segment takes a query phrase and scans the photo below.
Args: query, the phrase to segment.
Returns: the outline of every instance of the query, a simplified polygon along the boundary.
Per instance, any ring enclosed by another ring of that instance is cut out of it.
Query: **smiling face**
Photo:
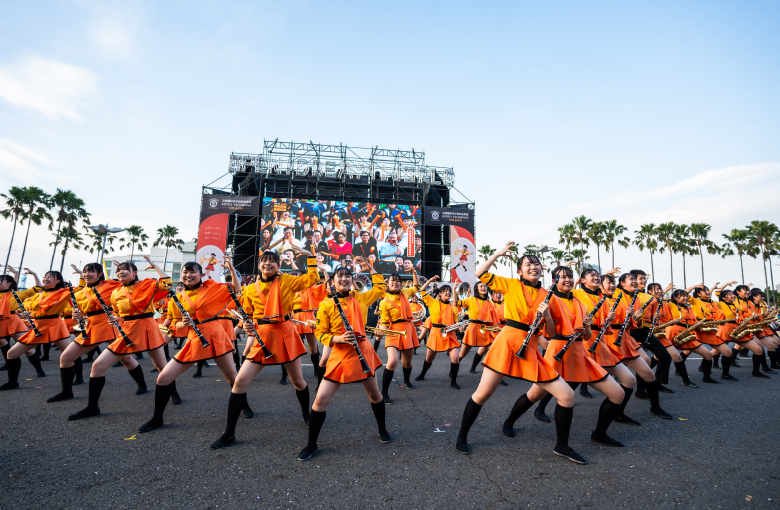
[[[444,288],[439,292],[439,297],[442,302],[449,302],[452,296],[452,292],[450,288]]]
[[[597,290],[601,282],[600,276],[597,272],[593,271],[588,271],[582,276],[581,281],[584,286],[590,290]]]
[[[397,275],[393,275],[388,279],[387,284],[388,290],[395,292],[399,291],[402,287],[401,279]]]
[[[181,277],[182,281],[186,286],[191,287],[197,285],[202,279],[202,273],[196,268],[188,268],[184,267],[181,272]]]
[[[345,293],[350,291],[352,287],[353,281],[353,276],[348,272],[344,271],[342,272],[337,272],[333,278],[336,290],[340,293]]]
[[[44,288],[49,289],[54,288],[61,280],[56,277],[52,272],[48,272],[43,276],[42,281]]]
[[[735,301],[736,297],[734,293],[735,292],[728,290],[730,291],[722,291],[721,293],[720,300],[729,304],[733,303]]]
[[[260,262],[258,263],[258,267],[262,274],[263,278],[267,279],[272,277],[278,272],[279,268],[279,263],[273,253],[266,252],[262,256]]]
[[[637,288],[637,279],[633,275],[629,275],[622,283],[622,287],[629,293],[633,293]]]
[[[688,301],[689,297],[687,293],[680,293],[674,298],[674,302],[679,305],[684,305],[688,303]]]
[[[520,268],[517,273],[521,277],[533,283],[537,282],[541,278],[542,270],[541,264],[533,258],[528,257],[524,257]]]
[[[616,285],[614,281],[608,278],[604,278],[601,283],[601,287],[602,293],[608,296],[612,296],[616,288]]]
[[[640,274],[636,276],[636,284],[640,291],[644,290],[646,288],[647,280],[647,276],[643,274]]]
[[[95,284],[93,283],[97,282],[102,274],[102,272],[97,272],[93,267],[88,266],[83,268],[82,275],[83,278],[88,285]]]
[[[566,293],[570,292],[574,286],[574,279],[572,274],[562,269],[558,274],[560,278],[556,286],[559,292]]]

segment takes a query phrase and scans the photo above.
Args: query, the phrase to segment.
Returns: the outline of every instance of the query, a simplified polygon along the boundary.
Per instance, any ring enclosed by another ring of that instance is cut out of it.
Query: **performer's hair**
[[[522,267],[522,265],[525,259],[527,259],[532,263],[541,265],[541,261],[540,260],[536,255],[530,254],[525,254],[518,259],[517,264],[517,270],[520,271]]]
[[[439,293],[444,292],[442,291],[449,290],[451,293],[452,291],[452,287],[449,285],[446,284],[439,287],[438,288]]]
[[[117,266],[116,270],[118,271],[123,269],[129,271],[133,272],[137,272],[138,271],[137,267],[134,263],[130,262],[122,262]],[[137,282],[138,280],[137,273],[133,281]]]
[[[393,279],[397,279],[400,283],[401,282],[401,278],[399,274],[397,273],[393,273],[388,276],[388,281]]]
[[[646,273],[642,270],[638,269],[635,269],[628,272],[636,277],[637,277],[641,275],[646,277]]]
[[[724,301],[724,297],[729,296],[727,295],[731,294],[735,295],[734,291],[729,289],[730,290],[722,290],[719,295],[719,297],[718,295],[719,301]]]
[[[734,290],[735,296],[739,292],[743,290],[750,292],[750,288],[748,286],[744,285],[738,285]]]
[[[553,278],[558,275],[562,273],[566,275],[566,276],[573,277],[573,272],[571,268],[567,266],[557,266],[557,267],[553,269],[552,274]]]
[[[183,270],[192,271],[197,271],[197,272],[202,274],[203,272],[202,266],[198,263],[193,261],[192,261],[185,263],[182,267],[182,272]]]
[[[765,297],[765,295],[763,291],[759,288],[754,288],[750,290],[751,298],[758,296]]]
[[[61,289],[65,287],[65,284],[63,276],[59,271],[47,271],[44,276],[49,275],[59,280],[59,284],[58,282],[54,287],[53,290],[57,290]]]
[[[2,275],[0,275],[0,282],[5,281],[10,282],[9,290],[13,290],[16,291],[17,289],[17,283],[15,279],[12,275],[6,274]]]
[[[631,277],[636,277],[632,273],[628,272],[630,273],[624,273],[619,277],[618,282],[617,288],[621,290],[621,291],[625,291],[623,284],[625,281]]]
[[[700,288],[694,288],[692,292],[692,296],[698,298],[700,293],[703,291],[709,291],[709,288],[705,286],[704,286]]]
[[[683,296],[688,296],[687,292],[683,289],[676,289],[672,294],[672,300],[675,301],[680,297]]]
[[[652,291],[656,288],[662,290],[662,288],[661,284],[657,283],[650,283],[649,285],[648,283],[647,289],[648,291]]]
[[[353,277],[353,272],[348,267],[342,266],[340,267],[334,271],[334,277],[344,275],[348,276]]]
[[[269,250],[265,251],[264,251],[260,257],[259,262],[263,262],[264,261],[269,260],[277,264],[278,266],[280,263],[280,258],[278,254],[278,253]]]
[[[102,265],[98,263],[87,263],[83,268],[83,272],[88,270],[93,271],[99,274],[98,280],[97,281],[98,283],[105,280],[104,270]]]
[[[607,274],[603,274],[605,275],[600,275],[602,284],[606,281],[609,281],[614,284],[615,283],[616,283],[614,276]]]

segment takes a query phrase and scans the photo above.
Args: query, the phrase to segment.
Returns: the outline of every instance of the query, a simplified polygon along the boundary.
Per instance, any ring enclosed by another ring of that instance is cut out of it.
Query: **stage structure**
[[[330,201],[353,203],[364,206],[392,204],[416,211],[439,208],[463,211],[473,220],[474,204],[455,188],[455,174],[452,168],[430,166],[425,163],[425,153],[412,150],[400,150],[293,142],[275,140],[264,140],[262,154],[231,153],[228,172],[203,188],[200,237],[204,235],[204,218],[208,215],[206,209],[220,209],[215,205],[220,198],[229,204],[243,200],[246,205],[230,211],[230,204],[226,207],[228,217],[225,234],[228,253],[232,253],[236,267],[242,275],[255,275],[262,235],[261,228],[268,225],[260,210],[263,200],[290,203],[319,203]],[[445,264],[449,264],[451,228],[448,223],[424,221],[424,214],[415,228],[422,241],[422,253],[419,261],[423,275],[441,275]],[[252,197],[259,197],[259,201],[245,202]],[[199,242],[199,249],[206,242]]]

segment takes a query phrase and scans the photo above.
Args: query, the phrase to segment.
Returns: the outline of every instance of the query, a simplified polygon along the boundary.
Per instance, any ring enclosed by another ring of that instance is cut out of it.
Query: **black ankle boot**
[[[133,369],[128,371],[129,375],[133,378],[137,385],[136,395],[140,395],[146,393],[148,389],[144,378],[143,371],[140,365],[138,365]]]
[[[88,403],[87,407],[76,413],[69,416],[67,420],[72,421],[99,415],[100,414],[100,410],[98,406],[101,393],[105,384],[105,376],[101,377],[91,377],[89,381],[89,390]]]
[[[467,455],[469,454],[471,450],[467,440],[468,432],[480,413],[482,405],[476,404],[471,397],[465,407],[460,428],[456,442],[456,449],[459,453]]]
[[[26,357],[28,360],[35,369],[37,373],[37,377],[45,377],[46,375],[42,368],[41,364],[41,360],[37,352],[31,356]]]
[[[8,343],[6,345],[2,346],[0,346],[0,353],[1,351],[3,356],[4,362],[4,366],[0,367],[0,371],[6,371],[7,369],[7,354],[11,347]]]
[[[75,398],[72,391],[73,382],[76,371],[76,365],[65,368],[60,368],[61,392],[47,400],[47,403],[53,403]]]
[[[385,414],[385,401],[381,401],[377,403],[371,403],[371,407],[373,412],[374,413],[378,428],[378,433],[380,438],[380,442],[384,444],[390,443],[393,440],[386,429]]]
[[[394,370],[388,370],[386,367],[383,372],[382,381],[382,395],[384,400],[386,404],[392,404],[393,400],[389,396],[389,387],[391,383],[394,374]]]
[[[414,389],[414,385],[412,384],[410,380],[412,369],[411,365],[410,367],[402,367],[403,376],[404,382],[406,389]]]
[[[19,388],[18,379],[21,367],[21,360],[19,357],[14,359],[8,359],[6,363],[7,367],[8,377],[8,382],[0,386],[0,391],[4,391]]]
[[[247,400],[246,393],[235,394],[231,393],[229,398],[226,427],[225,432],[215,442],[210,445],[210,449],[213,450],[228,446],[235,442],[235,429],[243,408],[247,405]]]
[[[415,378],[415,381],[420,381],[425,380],[425,376],[427,372],[432,365],[433,364],[427,361],[424,361],[422,370],[420,374]]]
[[[451,363],[450,374],[451,382],[450,386],[455,389],[460,390],[461,388],[457,383],[457,377],[459,369],[459,363]]]
[[[157,384],[155,390],[155,401],[153,417],[147,422],[139,427],[138,430],[142,434],[163,426],[163,418],[164,412],[173,390],[175,389],[175,382],[168,385],[161,385]]]
[[[298,461],[306,461],[311,459],[314,454],[318,451],[317,440],[322,427],[325,421],[326,416],[326,412],[320,412],[312,410],[310,415],[310,419],[307,445],[298,455]]]

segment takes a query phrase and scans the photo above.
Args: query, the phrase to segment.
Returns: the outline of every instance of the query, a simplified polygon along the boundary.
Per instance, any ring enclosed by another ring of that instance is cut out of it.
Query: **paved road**
[[[647,401],[632,400],[628,414],[642,422],[642,428],[613,425],[610,433],[627,445],[621,449],[602,447],[588,441],[601,399],[587,400],[577,397],[571,445],[591,462],[580,467],[552,455],[555,428],[526,415],[518,421],[518,437],[511,439],[501,436],[500,425],[514,401],[530,384],[512,380],[486,405],[471,434],[473,454],[467,457],[455,453],[453,444],[463,408],[480,375],[460,375],[461,392],[447,387],[448,360],[440,355],[427,377],[414,391],[392,388],[395,404],[388,407],[388,428],[395,438],[393,444],[380,445],[369,403],[360,385],[343,386],[332,402],[320,440],[321,453],[305,464],[295,459],[307,438],[292,385],[278,385],[279,368],[267,369],[256,378],[248,393],[256,417],[239,422],[236,445],[216,452],[206,449],[223,431],[229,389],[215,366],[204,370],[207,376],[197,380],[184,373],[178,385],[184,404],[168,408],[165,428],[130,439],[152,412],[153,392],[135,397],[133,382],[122,367],[109,370],[99,418],[68,423],[66,416],[86,405],[87,384],[75,387],[76,400],[47,405],[44,400],[58,391],[57,351],[52,349],[52,361],[43,363],[48,377],[36,378],[29,363],[23,362],[21,389],[1,394],[0,508],[217,508],[625,508],[771,508],[780,500],[778,421],[780,414],[780,374],[769,381],[750,378],[747,359],[734,373],[741,381],[689,390],[676,378],[670,385],[677,393],[663,396],[662,406],[676,418],[670,422],[649,415]],[[688,360],[689,370],[698,381],[697,361]],[[149,358],[142,361],[152,388]],[[416,355],[414,374],[418,372],[424,357]],[[314,381],[310,367],[304,367],[309,381]]]

